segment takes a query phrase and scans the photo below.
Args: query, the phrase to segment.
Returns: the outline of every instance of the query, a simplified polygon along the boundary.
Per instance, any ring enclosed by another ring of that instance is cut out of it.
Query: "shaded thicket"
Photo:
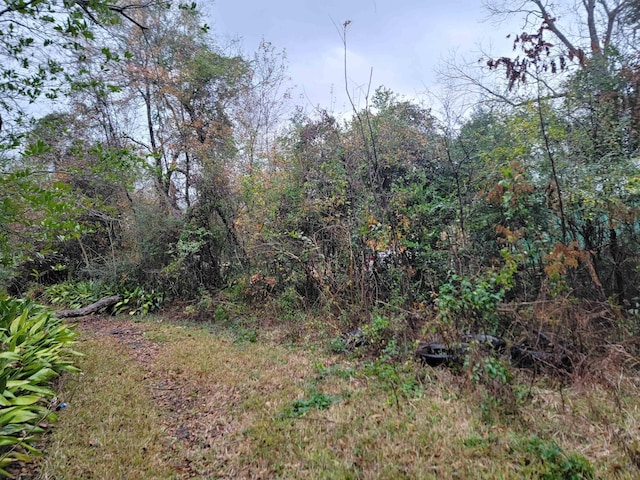
[[[286,316],[305,310],[319,313],[344,329],[370,324],[381,312],[399,320],[381,330],[408,339],[435,334],[443,336],[474,332],[501,334],[535,349],[541,334],[561,338],[575,365],[608,326],[610,335],[637,332],[638,276],[638,160],[640,113],[638,100],[637,13],[634,2],[586,2],[573,14],[586,39],[565,32],[563,20],[540,1],[523,2],[520,12],[537,21],[515,36],[513,56],[485,60],[486,74],[502,82],[502,90],[487,87],[470,112],[457,118],[379,87],[345,119],[326,111],[291,113],[284,55],[265,42],[253,56],[222,48],[211,36],[195,6],[141,5],[127,13],[128,22],[112,22],[98,36],[86,35],[70,53],[76,64],[68,84],[68,108],[39,119],[21,138],[23,152],[7,154],[5,182],[22,197],[3,196],[2,246],[37,225],[34,235],[23,236],[13,257],[4,247],[5,275],[15,290],[24,290],[30,278],[44,283],[92,277],[113,285],[145,286],[208,309],[219,291]],[[41,206],[21,218],[31,201]],[[22,266],[18,278],[8,267]]]

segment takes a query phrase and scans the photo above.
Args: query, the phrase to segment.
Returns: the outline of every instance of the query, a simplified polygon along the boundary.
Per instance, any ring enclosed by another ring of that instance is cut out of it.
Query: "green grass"
[[[520,405],[518,412],[486,422],[477,391],[447,370],[422,369],[410,363],[397,366],[393,379],[398,387],[393,395],[387,378],[342,357],[264,342],[236,342],[232,335],[212,335],[204,329],[153,322],[136,323],[145,333],[139,337],[154,342],[158,355],[140,366],[113,338],[96,340],[86,335],[79,349],[85,353],[82,376],[71,377],[65,389],[70,405],[52,436],[43,465],[43,478],[186,478],[387,479],[588,478],[593,468],[593,478],[637,479],[640,473],[631,461],[633,449],[638,447],[640,391],[633,378],[621,383],[616,402],[612,390],[590,385],[559,391],[534,385],[530,402]]]

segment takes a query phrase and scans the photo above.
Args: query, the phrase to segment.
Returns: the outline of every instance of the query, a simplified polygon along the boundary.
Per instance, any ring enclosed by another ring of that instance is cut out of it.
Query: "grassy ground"
[[[69,406],[61,412],[61,420],[46,448],[46,455],[42,462],[42,479],[90,479],[125,478],[129,479],[172,478],[173,471],[164,459],[163,439],[166,432],[162,422],[162,413],[149,396],[143,372],[130,357],[126,347],[114,339],[102,338],[98,339],[86,336],[81,345],[84,356],[79,363],[84,373],[67,377],[61,397]]]
[[[202,328],[151,321],[137,323],[111,319],[96,319],[81,325],[82,374],[67,377],[61,399],[69,404],[47,443],[46,454],[40,465],[41,479],[186,478],[399,479],[587,478],[591,468],[594,478],[639,478],[640,440],[640,394],[636,380],[621,376],[614,388],[585,385],[552,389],[541,381],[525,385],[526,377],[513,379],[521,388],[504,390],[504,385],[480,380],[474,387],[468,375],[406,363],[356,361],[324,350],[282,345],[239,332],[210,332]]]

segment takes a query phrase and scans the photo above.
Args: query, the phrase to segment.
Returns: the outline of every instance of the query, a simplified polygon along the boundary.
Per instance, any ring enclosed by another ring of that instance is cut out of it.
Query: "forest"
[[[637,389],[640,348],[640,4],[634,0],[584,0],[577,2],[571,19],[556,14],[556,4],[542,0],[489,2],[489,12],[526,17],[527,31],[503,33],[514,42],[511,56],[485,57],[470,66],[448,65],[446,93],[427,100],[408,99],[383,86],[367,85],[347,116],[320,107],[310,112],[295,103],[285,53],[266,40],[249,55],[217,40],[198,4],[156,0],[2,0],[0,6],[0,365],[0,473],[40,451],[32,437],[56,392],[50,381],[74,371],[76,333],[54,311],[81,308],[110,296],[114,301],[98,313],[119,317],[170,316],[204,325],[230,325],[247,338],[272,328],[286,329],[286,342],[314,341],[330,352],[376,366],[375,375],[390,385],[391,404],[402,404],[399,374],[408,361],[427,369],[434,362],[470,382],[470,390],[482,392],[482,406],[510,416],[520,401],[518,375],[564,388],[583,381],[620,391],[621,378]],[[638,433],[617,438],[630,469],[638,473],[640,458]],[[535,478],[597,478],[572,456],[574,469]],[[350,21],[340,26],[346,57]]]

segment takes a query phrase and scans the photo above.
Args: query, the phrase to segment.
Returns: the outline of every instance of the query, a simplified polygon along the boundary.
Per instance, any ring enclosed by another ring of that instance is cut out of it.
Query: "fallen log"
[[[54,314],[55,317],[60,318],[67,318],[78,317],[88,315],[96,312],[104,308],[109,307],[115,304],[121,300],[121,296],[117,295],[115,296],[105,297],[98,301],[84,307],[76,309],[72,309],[59,311]]]

